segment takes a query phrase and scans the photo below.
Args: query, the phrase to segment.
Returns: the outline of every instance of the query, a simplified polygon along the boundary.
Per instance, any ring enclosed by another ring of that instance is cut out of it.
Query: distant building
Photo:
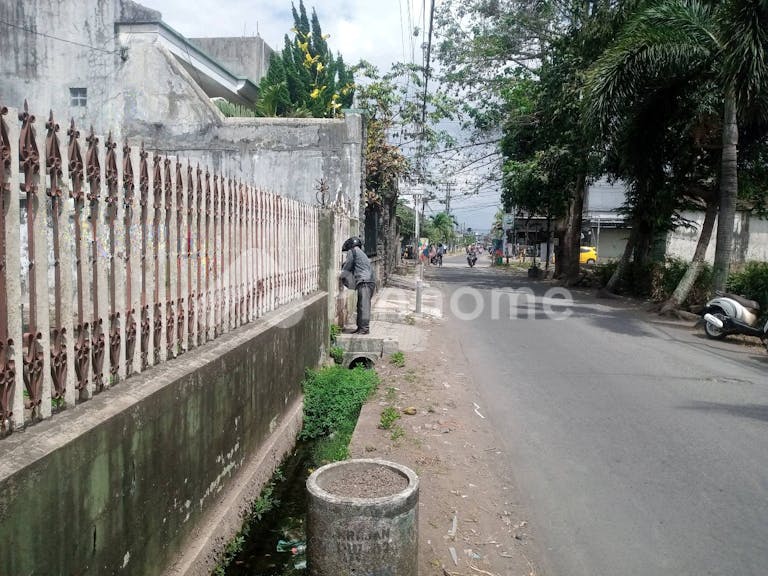
[[[597,248],[599,260],[620,258],[624,250],[629,234],[628,224],[624,216],[619,211],[624,204],[626,197],[626,185],[620,181],[612,183],[603,177],[589,185],[586,193],[583,227],[589,231],[588,238],[584,239]]]

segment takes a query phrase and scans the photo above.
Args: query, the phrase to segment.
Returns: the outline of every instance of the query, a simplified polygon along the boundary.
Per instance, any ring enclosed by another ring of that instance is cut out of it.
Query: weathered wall
[[[128,34],[120,34],[121,44],[126,47],[125,59],[115,68],[115,77],[111,84],[115,87],[114,101],[109,116],[102,119],[106,129],[123,132],[120,137],[140,137],[149,142],[166,142],[170,137],[188,134],[193,135],[197,142],[210,142],[216,127],[223,123],[224,117],[190,75],[169,51],[161,45],[157,37],[152,35],[136,35],[130,38]]]
[[[273,51],[261,37],[255,37],[223,38],[219,37],[201,38],[189,38],[190,43],[196,46],[236,75],[248,78],[256,83],[265,75],[269,67],[270,57]]]
[[[149,147],[162,147],[174,156],[201,158],[201,163],[225,172],[229,169],[241,175],[255,186],[311,204],[316,204],[320,180],[324,181],[332,201],[339,199],[355,207],[360,196],[363,171],[363,119],[360,114],[350,113],[343,118],[331,119],[301,118],[224,118],[175,58],[155,42],[133,40],[129,57],[120,70],[121,83],[126,89],[117,97],[122,103],[115,115],[124,125],[124,136],[143,139]],[[154,78],[166,78],[160,87]]]
[[[88,575],[119,574],[157,576],[168,565],[215,505],[242,482],[239,474],[295,407],[301,395],[300,384],[305,368],[316,366],[325,349],[328,329],[326,294],[320,293],[257,321],[253,327],[236,330],[209,344],[101,394],[77,408],[4,439],[0,445],[0,543],[0,564],[3,574],[73,574]],[[240,518],[233,517],[229,525],[239,526]],[[223,543],[229,534],[220,534]]]
[[[106,116],[113,108],[110,80],[120,58],[112,25],[119,13],[120,0],[79,0],[75,2],[63,0],[14,0],[0,2],[0,20],[13,23],[16,27],[4,26],[0,38],[0,99],[4,105],[21,108],[24,100],[28,100],[31,108],[37,110],[67,110],[76,121],[85,118],[89,111],[102,110]],[[75,87],[88,87],[88,107],[70,107],[69,89]]]
[[[598,256],[599,261],[602,262],[609,260],[618,259],[622,256],[630,231],[628,228],[601,228],[599,235],[599,241],[597,242]]]
[[[115,33],[115,21],[160,17],[127,0],[85,0],[74,2],[59,0],[16,0],[0,3],[0,19],[26,27],[34,32],[9,27],[0,37],[0,53],[9,56],[0,59],[0,104],[19,108],[27,97],[32,111],[55,110],[63,127],[72,117],[83,134],[92,126],[98,134],[111,132],[118,143],[129,137],[183,158],[192,157],[218,171],[232,170],[256,186],[315,205],[320,180],[325,182],[331,200],[342,199],[349,205],[348,214],[357,209],[363,177],[364,127],[362,115],[352,113],[341,119],[277,119],[255,118],[225,119],[188,72],[154,35]],[[70,87],[85,87],[88,91],[87,106],[70,107]],[[68,42],[48,37],[54,35]]]
[[[734,227],[733,262],[744,262],[752,260],[763,261],[768,261],[768,221],[752,216],[747,212],[737,212]],[[686,212],[681,215],[696,224],[695,228],[678,228],[670,233],[667,238],[667,255],[678,257],[688,260],[692,258],[704,218],[703,212]],[[714,261],[716,243],[717,223],[712,234],[712,238],[706,254],[706,260],[710,263]]]

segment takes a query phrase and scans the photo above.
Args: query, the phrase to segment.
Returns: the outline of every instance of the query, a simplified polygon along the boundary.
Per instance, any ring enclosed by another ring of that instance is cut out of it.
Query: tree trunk
[[[551,258],[552,257],[551,250],[551,245],[552,243],[551,238],[552,234],[551,227],[552,218],[550,214],[547,217],[547,228],[546,237],[547,241],[546,252],[546,259],[545,270],[549,271]]]
[[[579,260],[581,233],[582,217],[586,183],[586,176],[582,174],[578,176],[574,192],[570,202],[565,234],[564,243],[561,250],[562,256],[562,274],[566,284],[573,284],[579,279],[580,267]]]
[[[600,292],[610,294],[614,293],[615,288],[619,280],[624,274],[632,254],[635,248],[639,235],[639,226],[634,222],[628,239],[628,240],[621,258],[614,272],[606,285]]]
[[[563,260],[563,252],[562,250],[565,243],[565,232],[560,225],[556,225],[554,235],[557,240],[557,244],[554,248],[555,264],[553,275],[553,279],[561,279],[563,272],[563,268],[562,264]]]
[[[671,296],[664,304],[661,310],[661,314],[666,314],[678,308],[687,298],[701,271],[704,267],[705,254],[710,242],[717,212],[717,204],[714,202],[708,202],[706,208],[705,217],[695,251],[690,265]]]
[[[717,226],[716,247],[713,276],[713,290],[724,290],[730,269],[736,203],[738,192],[737,167],[737,156],[738,134],[736,100],[733,88],[726,90],[724,109],[722,144],[723,144],[720,183],[720,205]]]

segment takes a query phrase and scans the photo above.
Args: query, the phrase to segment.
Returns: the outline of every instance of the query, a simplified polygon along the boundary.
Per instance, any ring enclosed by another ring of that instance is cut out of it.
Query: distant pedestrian
[[[342,251],[347,253],[346,260],[342,267],[342,280],[345,286],[356,289],[357,295],[357,314],[356,318],[357,326],[356,334],[369,334],[370,328],[371,304],[371,298],[375,289],[375,281],[372,267],[369,259],[361,248],[362,243],[359,237],[351,237],[343,243]]]

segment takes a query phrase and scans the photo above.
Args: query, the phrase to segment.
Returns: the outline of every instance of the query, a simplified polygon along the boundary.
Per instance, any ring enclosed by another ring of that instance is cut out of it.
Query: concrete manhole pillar
[[[310,576],[418,576],[418,476],[406,466],[378,459],[357,459],[333,463],[319,468],[306,480],[309,497],[307,521],[307,556]]]

